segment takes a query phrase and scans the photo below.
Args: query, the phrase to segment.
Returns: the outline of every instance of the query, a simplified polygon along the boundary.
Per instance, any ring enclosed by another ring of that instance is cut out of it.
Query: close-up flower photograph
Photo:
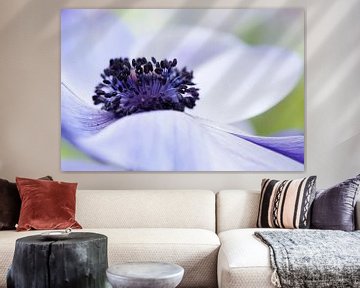
[[[304,171],[304,10],[294,9],[62,9],[61,17],[61,170],[66,171]]]

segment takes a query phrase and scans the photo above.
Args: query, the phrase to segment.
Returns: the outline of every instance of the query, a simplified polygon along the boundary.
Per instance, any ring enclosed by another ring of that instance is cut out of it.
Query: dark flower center
[[[131,64],[128,58],[118,58],[109,60],[109,67],[106,68],[101,75],[103,81],[96,86],[95,90],[95,94],[92,98],[95,105],[102,104],[102,109],[114,113],[116,117],[120,118],[135,113],[156,110],[169,110],[184,111],[185,108],[193,108],[196,102],[199,98],[198,88],[192,87],[195,85],[192,81],[193,77],[193,71],[187,71],[186,66],[180,70],[176,67],[177,63],[177,58],[170,61],[164,59],[159,62],[153,56],[149,62],[144,56],[143,58],[132,59]]]

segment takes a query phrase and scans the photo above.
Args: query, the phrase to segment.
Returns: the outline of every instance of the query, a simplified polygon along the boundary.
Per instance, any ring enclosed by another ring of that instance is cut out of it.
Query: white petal
[[[185,66],[191,69],[219,55],[236,47],[240,49],[247,46],[238,38],[231,34],[221,32],[213,29],[209,29],[197,26],[185,26],[175,26],[164,27],[159,31],[155,31],[146,37],[142,36],[136,44],[132,53],[133,57],[145,56],[148,57],[154,56],[159,59],[168,58],[170,59],[177,58],[180,67]]]
[[[303,73],[303,62],[300,57],[295,54],[280,48],[263,46],[257,47],[249,47],[246,49],[234,49],[224,54],[201,66],[199,70],[194,71],[194,80],[200,89],[200,100],[198,100],[194,109],[187,112],[190,114],[224,123],[229,123],[244,120],[262,113],[270,108],[287,96],[297,83]]]
[[[93,95],[95,86],[102,80],[100,75],[108,65],[111,58],[128,56],[133,40],[126,26],[122,23],[120,18],[110,10],[96,9],[63,9],[61,16],[61,74],[62,82],[72,87],[73,92],[80,97],[83,97],[88,103],[92,102],[91,96]]]
[[[91,106],[86,103],[72,92],[70,88],[61,83],[61,117],[62,137],[74,144],[76,144],[75,138],[87,136],[94,134],[98,132],[116,120],[113,114],[99,109],[93,105]]]
[[[156,111],[131,115],[123,118],[110,125],[97,134],[77,140],[77,146],[87,154],[106,163],[124,167],[128,170],[145,171],[268,171],[303,171],[303,165],[280,154],[250,142],[228,133],[203,124],[195,118],[184,113],[172,111]]]
[[[256,132],[253,125],[250,120],[245,120],[234,123],[231,123],[231,126],[233,126],[240,131],[238,132],[250,135],[255,135],[256,133]]]

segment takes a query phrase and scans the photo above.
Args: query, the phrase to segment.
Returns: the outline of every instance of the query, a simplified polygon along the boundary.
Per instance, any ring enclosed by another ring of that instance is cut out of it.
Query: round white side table
[[[135,262],[131,263],[119,264],[109,267],[106,272],[108,280],[114,288],[173,288],[177,287],[183,278],[184,270],[181,266],[169,263],[153,262]]]

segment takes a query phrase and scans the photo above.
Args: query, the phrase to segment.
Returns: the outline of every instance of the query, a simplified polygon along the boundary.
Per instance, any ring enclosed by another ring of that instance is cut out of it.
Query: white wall
[[[60,48],[59,12],[62,7],[84,8],[88,7],[128,8],[137,7],[164,7],[165,1],[138,1],[106,1],[32,0],[3,1],[0,11],[0,177],[14,180],[15,176],[37,177],[50,174],[56,179],[79,182],[80,188],[86,189],[139,188],[207,188],[215,190],[230,188],[258,189],[262,177],[289,178],[313,174],[318,175],[318,186],[324,187],[344,178],[354,176],[360,172],[360,0],[319,0],[299,1],[261,0],[181,1],[167,1],[167,7],[260,7],[306,7],[306,81],[306,171],[302,173],[276,173],[271,174],[259,173],[71,173],[60,172]]]

